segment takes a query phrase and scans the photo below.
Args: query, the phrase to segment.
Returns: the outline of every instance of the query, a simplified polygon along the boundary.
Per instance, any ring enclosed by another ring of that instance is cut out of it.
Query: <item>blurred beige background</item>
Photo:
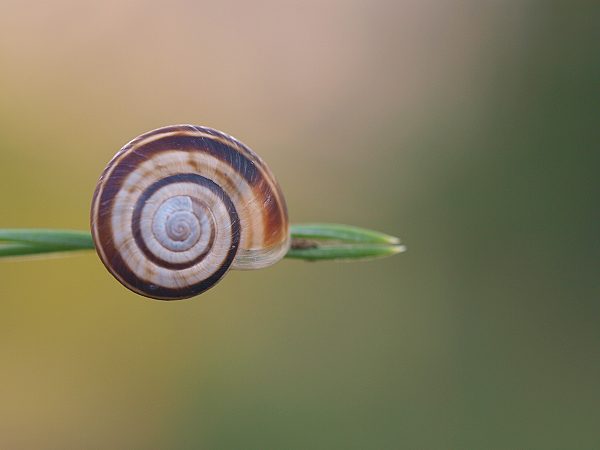
[[[410,251],[395,258],[360,264],[282,262],[265,271],[230,273],[218,287],[193,300],[169,303],[146,300],[127,291],[110,276],[93,253],[61,259],[0,263],[0,448],[215,449],[594,448],[600,444],[600,340],[597,142],[599,52],[593,2],[515,1],[356,1],[254,2],[130,1],[30,3],[4,0],[0,22],[0,227],[46,227],[87,229],[91,195],[102,168],[123,144],[144,131],[173,123],[196,123],[220,129],[244,141],[268,161],[285,191],[292,221],[346,222],[402,236]]]

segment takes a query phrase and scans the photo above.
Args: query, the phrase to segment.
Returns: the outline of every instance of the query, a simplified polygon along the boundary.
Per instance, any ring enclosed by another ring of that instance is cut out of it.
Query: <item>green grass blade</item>
[[[297,224],[291,226],[292,246],[286,257],[311,261],[324,260],[349,260],[370,259],[390,256],[401,252],[407,249],[400,242],[398,238],[372,230],[341,224]]]
[[[90,232],[83,231],[44,229],[0,229],[0,243],[5,242],[9,242],[43,246],[52,246],[58,249],[62,248],[75,249],[93,249],[94,247]]]
[[[292,245],[286,257],[311,261],[324,260],[347,260],[368,259],[389,256],[399,253],[405,250],[399,239],[376,231],[346,225],[332,224],[300,224],[291,226]],[[0,258],[67,252],[82,250],[95,249],[90,232],[71,230],[34,229],[0,229]]]
[[[386,234],[371,230],[348,225],[336,224],[317,224],[309,223],[307,224],[297,224],[291,226],[291,230],[292,238],[312,239],[345,242],[355,242],[375,244],[400,244],[400,239]]]
[[[13,242],[9,243],[0,243],[0,258],[18,257],[53,254],[62,254],[73,251],[80,251],[83,249],[77,248],[73,248],[42,245],[30,244],[24,243]]]
[[[0,229],[0,258],[39,255],[53,253],[61,253],[94,248],[90,233],[82,231],[66,230],[36,229]]]
[[[349,261],[371,259],[390,256],[405,251],[405,246],[401,245],[389,245],[365,244],[364,245],[330,246],[307,248],[291,248],[285,258],[300,259],[311,261],[328,260],[344,260]]]

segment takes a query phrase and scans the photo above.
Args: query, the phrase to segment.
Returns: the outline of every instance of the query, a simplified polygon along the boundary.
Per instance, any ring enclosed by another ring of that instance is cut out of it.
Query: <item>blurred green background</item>
[[[152,128],[175,123],[199,123],[231,133],[256,150],[270,165],[285,191],[292,222],[321,221],[365,226],[403,237],[410,251],[386,260],[352,264],[285,261],[263,271],[230,273],[218,287],[193,300],[170,303],[147,300],[126,290],[107,273],[94,253],[59,259],[0,263],[0,449],[209,449],[600,448],[600,246],[598,117],[600,69],[597,4],[593,2],[513,1],[393,1],[217,2],[112,0],[92,3],[66,0],[35,4],[3,0],[0,21],[0,227],[87,228],[90,201],[97,178],[112,155],[131,138]]]

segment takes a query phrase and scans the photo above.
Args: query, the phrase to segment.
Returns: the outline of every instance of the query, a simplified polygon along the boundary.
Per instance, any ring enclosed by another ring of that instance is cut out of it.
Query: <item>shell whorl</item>
[[[229,269],[254,269],[268,266],[283,258],[290,245],[289,226],[285,201],[280,188],[266,164],[248,147],[226,134],[209,128],[190,125],[178,125],[161,128],[141,135],[124,146],[111,160],[99,180],[92,203],[91,218],[92,234],[97,251],[104,265],[126,287],[144,296],[166,300],[187,298],[200,294],[218,282]]]

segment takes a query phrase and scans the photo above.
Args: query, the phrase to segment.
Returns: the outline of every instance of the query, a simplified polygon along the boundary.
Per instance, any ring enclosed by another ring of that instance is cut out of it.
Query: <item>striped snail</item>
[[[261,158],[241,142],[217,130],[194,125],[175,125],[147,132],[129,142],[113,157],[99,179],[92,202],[91,215],[92,235],[97,252],[109,272],[127,288],[141,295],[162,300],[171,300],[187,298],[200,294],[215,285],[229,269],[257,269],[272,265],[284,257],[290,246],[290,235],[286,203],[277,181]]]

